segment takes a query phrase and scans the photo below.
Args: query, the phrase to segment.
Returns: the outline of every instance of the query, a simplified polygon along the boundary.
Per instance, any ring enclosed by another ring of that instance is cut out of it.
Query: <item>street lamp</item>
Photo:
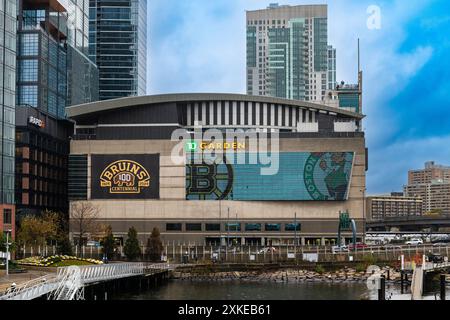
[[[229,208],[228,206],[227,217],[227,243],[226,247],[228,248],[229,247],[229,243],[230,229],[230,219],[229,221],[230,217]]]
[[[9,274],[9,245],[10,247],[9,238],[9,233],[13,231],[11,230],[6,230],[6,276],[10,275]]]
[[[366,232],[366,199],[366,195],[365,195],[367,188],[366,188],[361,189],[361,190],[363,194],[363,241],[365,244]]]

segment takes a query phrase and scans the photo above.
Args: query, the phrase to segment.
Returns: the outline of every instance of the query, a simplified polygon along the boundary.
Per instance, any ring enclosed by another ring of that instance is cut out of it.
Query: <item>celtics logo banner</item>
[[[234,200],[241,201],[245,200],[274,201],[278,200],[295,201],[340,201],[347,200],[354,158],[354,152],[328,152],[318,153],[299,152],[295,153],[279,153],[279,169],[276,175],[260,175],[262,164],[238,163],[228,160],[223,163],[213,164],[200,163],[192,161],[192,156],[188,154],[186,169],[186,200]],[[250,158],[253,154],[246,154]]]
[[[159,155],[91,155],[92,162],[91,179],[91,199],[155,199],[159,198]]]

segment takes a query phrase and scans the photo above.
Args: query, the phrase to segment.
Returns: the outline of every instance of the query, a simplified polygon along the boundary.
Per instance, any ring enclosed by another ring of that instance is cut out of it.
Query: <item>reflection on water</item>
[[[175,280],[171,280],[157,288],[153,288],[142,294],[126,294],[116,299],[137,300],[347,300],[376,299],[376,292],[369,293],[365,283],[302,283],[298,284],[290,283],[276,283],[266,282],[262,283],[233,281],[225,282],[195,282]]]

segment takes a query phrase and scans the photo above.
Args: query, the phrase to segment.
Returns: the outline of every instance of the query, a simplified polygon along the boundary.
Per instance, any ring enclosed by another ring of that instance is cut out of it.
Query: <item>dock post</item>
[[[385,279],[384,275],[381,275],[380,277],[380,281],[379,285],[380,285],[378,292],[378,300],[385,300]]]
[[[440,277],[440,299],[442,300],[446,300],[446,278],[445,274],[441,274]]]

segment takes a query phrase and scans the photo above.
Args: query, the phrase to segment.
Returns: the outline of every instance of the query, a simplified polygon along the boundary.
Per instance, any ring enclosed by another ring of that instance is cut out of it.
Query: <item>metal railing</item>
[[[144,263],[112,263],[112,264],[85,266],[80,266],[81,276],[81,282],[85,284],[104,281],[117,279],[139,275],[144,274]]]
[[[157,264],[135,263],[111,263],[111,264],[87,266],[80,266],[60,267],[56,274],[50,274],[27,282],[10,289],[3,295],[0,294],[0,300],[31,300],[47,294],[48,298],[54,300],[72,300],[76,298],[81,299],[84,297],[80,293],[85,285],[100,282],[107,281],[141,275],[150,273],[152,274],[163,271],[175,269],[178,265],[162,263]]]
[[[56,275],[49,274],[43,277],[37,278],[32,280],[8,289],[5,294],[1,295],[0,293],[0,300],[31,300],[47,294],[57,288],[60,281],[60,278]]]

